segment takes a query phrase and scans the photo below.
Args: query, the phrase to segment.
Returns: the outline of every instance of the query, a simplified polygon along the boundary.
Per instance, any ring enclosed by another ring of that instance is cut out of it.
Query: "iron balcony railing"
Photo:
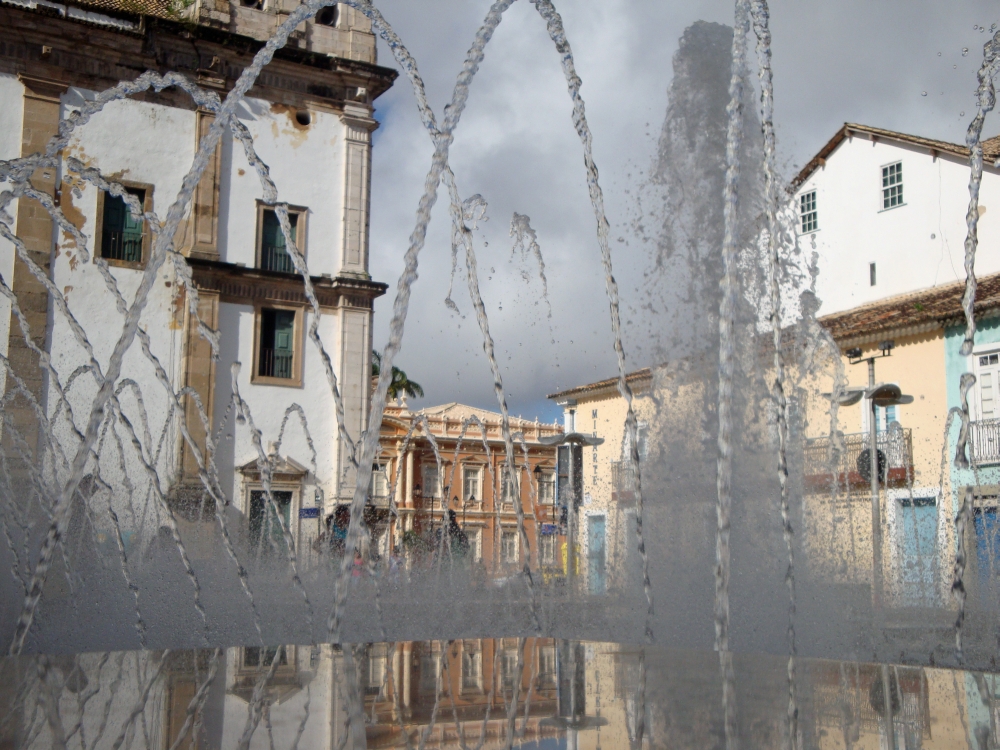
[[[105,259],[139,263],[142,259],[142,232],[110,230],[106,230],[103,237],[101,255]]]
[[[612,500],[620,502],[634,500],[634,495],[636,487],[636,470],[634,465],[631,460],[611,461],[612,475]]]
[[[288,351],[269,349],[266,348],[261,350],[259,375],[263,377],[288,378],[292,378],[292,369],[293,353]]]
[[[987,419],[970,422],[969,427],[969,448],[970,458],[974,466],[981,466],[993,464],[1000,464],[1000,419]]]
[[[295,271],[292,259],[290,255],[284,247],[281,247],[265,244],[262,246],[261,259],[261,265],[263,270],[287,273],[294,273]]]
[[[842,435],[842,452],[838,466],[831,466],[830,436],[807,440],[804,449],[804,472],[807,489],[829,491],[835,481],[842,489],[864,489],[870,485],[869,468],[861,466],[862,453],[867,460],[870,437],[866,432]],[[878,433],[876,446],[883,458],[882,485],[892,487],[904,487],[912,479],[913,465],[912,430],[907,428]]]

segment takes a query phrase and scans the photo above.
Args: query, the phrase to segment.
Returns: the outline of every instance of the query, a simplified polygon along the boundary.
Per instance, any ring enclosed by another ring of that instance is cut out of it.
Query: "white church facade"
[[[288,209],[292,238],[306,261],[316,303],[311,301],[256,167],[229,128],[212,155],[174,240],[175,256],[159,266],[102,426],[80,493],[106,493],[125,535],[163,526],[171,512],[180,524],[215,518],[211,500],[206,514],[206,474],[219,489],[226,505],[243,513],[244,532],[256,546],[280,545],[281,530],[271,517],[277,507],[298,546],[305,546],[337,503],[354,495],[349,443],[366,425],[370,384],[373,300],[388,289],[368,273],[370,166],[375,100],[393,84],[395,71],[377,66],[372,25],[359,11],[335,4],[294,32],[236,110],[238,119]],[[39,169],[31,184],[52,198],[62,216],[27,196],[8,202],[3,220],[22,247],[0,237],[0,275],[11,292],[0,304],[0,354],[4,354],[4,459],[21,461],[22,471],[6,477],[11,492],[19,480],[35,494],[58,488],[85,432],[93,401],[124,324],[123,306],[131,305],[148,269],[154,224],[163,221],[215,116],[175,87],[111,103],[73,133],[56,169]],[[42,0],[0,5],[0,21],[9,32],[0,46],[0,161],[41,153],[66,117],[107,88],[150,71],[179,73],[223,99],[263,42],[299,3],[199,1],[178,13],[156,0],[127,4],[98,0],[71,8]],[[145,215],[96,185],[92,170],[126,190]],[[259,458],[268,454],[275,505],[269,510]],[[334,400],[331,373],[343,400],[342,423]],[[58,224],[63,217],[79,231],[78,237]]]

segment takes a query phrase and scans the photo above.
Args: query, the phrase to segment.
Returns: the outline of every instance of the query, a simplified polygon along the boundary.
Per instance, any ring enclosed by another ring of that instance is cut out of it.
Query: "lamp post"
[[[576,474],[576,459],[577,451],[581,452],[581,467],[582,465],[582,446],[595,447],[604,443],[604,439],[593,435],[588,435],[576,432],[540,437],[539,442],[545,446],[557,446],[557,465],[563,453],[558,449],[566,445],[568,457],[568,486],[569,493],[567,513],[567,590],[573,592],[575,583],[576,554],[575,545],[575,515],[581,501],[580,492],[582,488],[582,475],[578,486]],[[562,497],[556,499],[562,504]],[[563,474],[559,469],[558,474]]]
[[[840,399],[840,404],[847,406],[857,403],[864,397],[868,401],[867,410],[869,417],[869,465],[872,517],[873,570],[873,605],[877,613],[881,610],[883,603],[883,577],[881,511],[879,483],[880,483],[879,451],[877,445],[877,407],[882,407],[913,403],[913,396],[903,395],[899,387],[892,384],[875,385],[875,359],[889,357],[895,345],[891,339],[878,343],[880,354],[862,358],[862,350],[858,347],[847,350],[845,354],[852,365],[866,362],[868,367],[868,389],[863,391],[858,390],[850,391]]]

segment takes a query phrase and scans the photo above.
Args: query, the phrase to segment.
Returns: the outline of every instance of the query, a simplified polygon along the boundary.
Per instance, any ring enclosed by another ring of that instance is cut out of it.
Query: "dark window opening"
[[[302,126],[308,126],[311,122],[311,116],[309,112],[305,110],[298,110],[295,114],[295,119],[298,124]]]
[[[106,259],[138,263],[142,261],[142,251],[144,228],[144,219],[134,217],[123,198],[106,194],[104,200],[101,239],[101,256]],[[126,188],[127,192],[138,200],[140,206],[144,206],[146,190],[138,188]]]
[[[876,264],[871,262],[869,266],[870,276],[870,286],[876,286]]]
[[[279,666],[287,665],[287,656],[285,648],[281,646],[278,647],[246,647],[244,650],[244,667],[250,668],[261,667],[270,667],[273,663],[277,655]]]
[[[262,9],[263,5],[263,0],[241,0],[241,4],[245,7],[253,8],[258,10]]]
[[[285,273],[294,273],[295,269],[291,256],[288,252],[285,235],[282,231],[276,212],[270,209],[265,209],[263,213],[261,248],[261,269]],[[290,235],[293,242],[297,242],[296,234],[298,219],[298,215],[294,213],[289,213]]]
[[[261,490],[253,490],[250,494],[249,521],[250,538],[253,549],[260,553],[268,554],[274,552],[284,554],[286,550],[284,535],[282,527],[289,528],[292,493],[288,491],[272,491],[273,505],[268,500],[266,493]],[[280,524],[275,508],[282,519]]]
[[[260,320],[260,330],[258,376],[291,379],[293,375],[294,329],[295,312],[286,310],[262,309]]]
[[[315,18],[317,24],[333,27],[337,26],[339,13],[337,5],[335,4],[323,8],[318,12]]]

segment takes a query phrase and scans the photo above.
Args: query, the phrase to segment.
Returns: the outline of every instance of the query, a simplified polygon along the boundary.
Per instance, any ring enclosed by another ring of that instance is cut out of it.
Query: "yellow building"
[[[600,445],[584,447],[582,459],[582,501],[577,516],[578,569],[584,582],[583,589],[592,594],[602,594],[615,584],[636,552],[634,527],[635,521],[634,475],[628,462],[625,426],[628,405],[618,391],[618,378],[616,377],[554,393],[547,396],[563,408],[565,432],[591,434],[604,440]],[[639,423],[638,435],[640,459],[646,455],[652,406],[647,397],[652,383],[652,373],[648,368],[627,374],[627,381],[634,394],[633,407]],[[562,475],[559,482],[565,482],[567,477]]]

